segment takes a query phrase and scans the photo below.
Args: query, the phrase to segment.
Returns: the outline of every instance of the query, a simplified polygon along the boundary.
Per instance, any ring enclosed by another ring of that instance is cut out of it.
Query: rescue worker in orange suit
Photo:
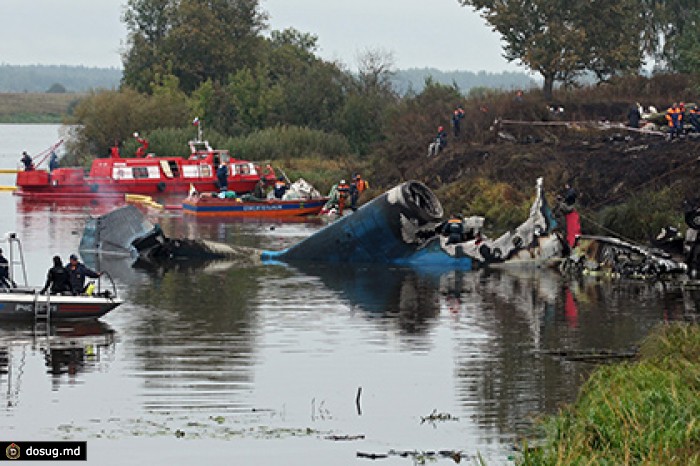
[[[682,132],[683,118],[683,111],[680,106],[676,102],[666,111],[666,119],[668,123],[669,129],[669,138],[672,139],[675,137],[680,137]]]
[[[340,182],[337,187],[338,197],[338,215],[342,215],[346,203],[350,193],[350,187],[343,178]]]
[[[350,186],[351,207],[354,211],[357,207],[357,202],[360,196],[368,187],[368,183],[363,179],[362,179],[360,174],[356,174]]]
[[[448,236],[447,244],[451,244],[458,243],[463,241],[464,227],[462,220],[459,215],[453,214],[449,220],[443,225],[442,233]]]

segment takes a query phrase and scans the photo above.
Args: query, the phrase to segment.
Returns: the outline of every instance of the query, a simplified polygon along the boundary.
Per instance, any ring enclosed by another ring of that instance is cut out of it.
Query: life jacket
[[[462,233],[463,229],[463,227],[462,220],[457,218],[452,218],[448,220],[448,229],[450,233]]]
[[[345,196],[348,194],[349,190],[350,189],[348,184],[346,183],[342,184],[339,184],[337,188],[338,193],[343,196]]]
[[[358,179],[356,182],[356,188],[359,193],[361,193],[368,188],[367,182],[366,181],[362,179]]]
[[[683,114],[680,108],[674,108],[672,107],[667,110],[666,116],[669,126],[673,126],[674,122],[678,122],[682,121]]]

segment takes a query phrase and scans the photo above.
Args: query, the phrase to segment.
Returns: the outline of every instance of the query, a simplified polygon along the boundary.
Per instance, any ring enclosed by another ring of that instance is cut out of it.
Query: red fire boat
[[[243,193],[251,192],[260,180],[272,184],[277,176],[269,164],[263,169],[256,163],[231,157],[228,150],[213,150],[207,141],[189,141],[190,155],[187,159],[175,156],[161,157],[146,153],[147,142],[135,135],[142,145],[137,152],[137,157],[121,157],[118,147],[113,147],[109,157],[94,159],[88,175],[81,167],[56,168],[51,172],[41,169],[31,169],[18,172],[15,194],[36,199],[55,200],[75,198],[87,199],[122,198],[127,193],[160,196],[187,194],[193,186],[199,192],[218,190],[216,172],[221,162],[226,163],[228,170],[228,190]]]

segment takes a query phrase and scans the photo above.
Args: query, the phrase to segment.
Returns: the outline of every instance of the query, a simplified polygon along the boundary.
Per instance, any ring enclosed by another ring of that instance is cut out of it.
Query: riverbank
[[[74,93],[0,93],[0,123],[62,123],[65,118],[83,95]]]
[[[546,438],[541,447],[525,450],[520,465],[612,464],[616,465],[643,464],[685,465],[700,464],[700,423],[698,419],[700,408],[700,325],[683,323],[660,326],[641,343],[637,362],[606,366],[597,369],[583,386],[575,403],[562,409],[558,415],[547,419],[541,424]]]

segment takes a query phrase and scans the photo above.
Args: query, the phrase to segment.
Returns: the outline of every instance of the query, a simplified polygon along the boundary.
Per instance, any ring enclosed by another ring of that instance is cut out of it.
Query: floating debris
[[[359,458],[374,459],[385,459],[391,456],[397,456],[405,458],[410,457],[418,464],[424,464],[429,460],[434,460],[437,458],[445,458],[453,460],[456,463],[460,463],[462,460],[468,458],[461,451],[453,450],[427,451],[419,451],[415,450],[411,451],[394,450],[390,450],[386,453],[370,453],[357,451],[356,456]],[[471,459],[477,459],[475,457]]]
[[[330,440],[337,441],[350,441],[366,439],[364,434],[358,434],[356,435],[329,435],[323,438]]]
[[[435,408],[430,415],[421,418],[421,424],[428,422],[433,423],[443,421],[458,421],[459,419],[455,417],[448,413],[439,413]]]

